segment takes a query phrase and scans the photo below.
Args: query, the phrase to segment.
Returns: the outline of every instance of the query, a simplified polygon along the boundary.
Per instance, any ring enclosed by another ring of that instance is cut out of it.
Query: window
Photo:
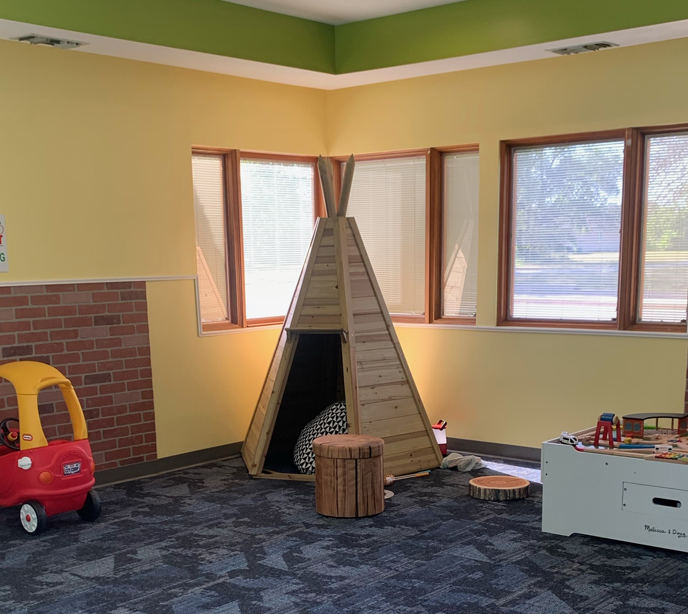
[[[648,136],[645,145],[646,162],[643,201],[644,228],[643,232],[639,322],[680,323],[686,319],[688,296],[688,134]]]
[[[450,322],[458,324],[475,324],[477,298],[478,208],[479,160],[477,145],[356,156],[356,167],[349,203],[348,215],[355,217],[387,306],[395,321],[426,322]]]
[[[477,309],[478,237],[478,217],[479,156],[477,152],[464,152],[462,153],[448,153],[443,155],[443,249],[442,282],[443,302],[442,315],[475,318]]]
[[[320,205],[314,158],[243,153],[237,151],[221,152],[197,150],[193,152],[192,161],[196,230],[199,309],[203,331],[221,330],[239,326],[280,322],[286,313],[310,243],[316,210]]]
[[[199,286],[201,318],[203,322],[216,322],[229,321],[230,317],[228,309],[228,286],[226,248],[226,235],[224,169],[223,156],[199,155],[192,156],[193,183],[196,229],[196,251]]]
[[[425,274],[426,160],[425,156],[364,161],[357,162],[349,201],[348,214],[356,219],[379,285],[391,314],[423,315],[425,311]]]
[[[499,324],[583,327],[618,329],[684,331],[688,298],[688,134],[669,128],[653,129],[631,129],[606,133],[503,143],[502,202],[500,237]]]
[[[315,199],[314,180],[315,168],[313,164],[296,162],[249,159],[241,159],[241,191],[245,284],[246,318],[251,319],[281,316],[286,314],[308,250],[313,231]]]

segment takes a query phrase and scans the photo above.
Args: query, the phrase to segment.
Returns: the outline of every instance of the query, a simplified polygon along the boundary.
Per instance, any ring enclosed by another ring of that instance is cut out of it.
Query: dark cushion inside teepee
[[[314,439],[325,435],[344,434],[348,433],[346,406],[345,402],[335,402],[322,411],[304,427],[296,443],[293,456],[296,467],[303,474],[315,474],[315,458],[312,446]]]

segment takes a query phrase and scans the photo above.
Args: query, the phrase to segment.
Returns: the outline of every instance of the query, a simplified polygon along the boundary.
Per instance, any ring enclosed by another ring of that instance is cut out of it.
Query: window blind
[[[192,160],[193,188],[196,226],[197,264],[199,283],[199,300],[202,322],[226,321],[229,317],[227,306],[227,287],[224,178],[223,156],[201,155],[193,154]]]
[[[251,319],[286,315],[312,237],[314,218],[314,165],[306,163],[242,159],[240,164],[241,174],[241,184],[246,312],[247,318]]]
[[[596,321],[611,321],[617,318],[619,253],[624,145],[622,140],[520,148],[513,151],[513,220],[512,297],[511,314],[513,318]]]
[[[444,204],[443,208],[444,226],[443,249],[444,253],[443,272],[443,314],[449,316],[475,317],[477,298],[479,175],[479,155],[476,151],[468,153],[448,154],[444,156]]]
[[[685,320],[688,303],[688,134],[653,136],[646,139],[646,168],[644,192],[644,204],[643,253],[640,293],[640,320],[646,322],[660,322],[677,323]]]
[[[425,215],[426,165],[424,157],[404,158],[357,162],[349,202],[348,215],[355,217],[376,276],[389,311],[394,314],[419,315],[425,312]]]

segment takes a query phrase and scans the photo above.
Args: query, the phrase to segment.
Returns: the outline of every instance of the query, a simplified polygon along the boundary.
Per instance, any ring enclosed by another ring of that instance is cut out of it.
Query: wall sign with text
[[[7,248],[6,243],[6,233],[5,216],[0,214],[0,272],[8,272]]]

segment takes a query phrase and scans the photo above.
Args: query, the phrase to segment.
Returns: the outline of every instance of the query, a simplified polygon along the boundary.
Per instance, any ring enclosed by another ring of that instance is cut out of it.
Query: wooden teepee
[[[331,402],[346,400],[349,433],[374,435],[385,439],[385,472],[400,475],[439,466],[442,458],[421,400],[402,350],[355,221],[346,212],[354,167],[353,155],[346,164],[338,208],[334,194],[332,162],[320,157],[318,165],[328,217],[317,220],[309,251],[279,338],[241,453],[251,475],[309,480],[314,477],[296,473],[291,464],[292,449],[302,428]]]

